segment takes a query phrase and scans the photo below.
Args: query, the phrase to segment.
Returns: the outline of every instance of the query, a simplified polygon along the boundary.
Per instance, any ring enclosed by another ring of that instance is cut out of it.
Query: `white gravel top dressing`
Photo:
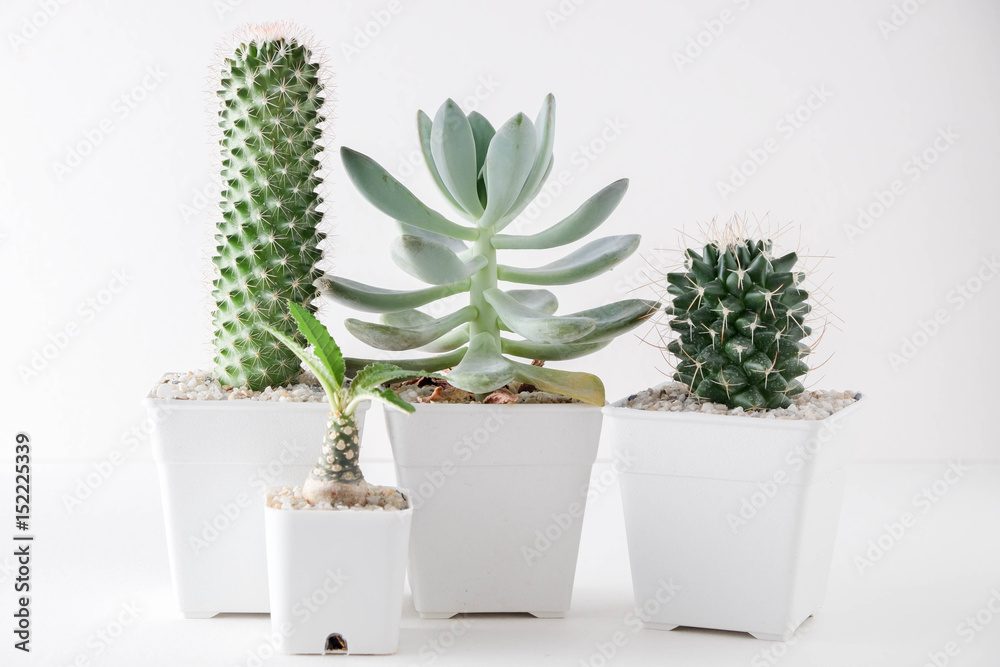
[[[235,388],[222,384],[208,371],[196,371],[196,372],[165,374],[147,396],[154,398],[184,400],[242,400],[288,402],[326,402],[326,397],[322,388],[311,374],[304,373],[300,375],[298,383],[281,387],[268,387],[261,391],[252,391],[246,388]]]
[[[860,395],[852,391],[806,391],[792,398],[792,404],[786,408],[746,412],[742,407],[731,409],[723,404],[704,401],[692,395],[686,385],[674,382],[662,386],[645,390],[630,396],[621,403],[621,407],[651,411],[676,412],[697,412],[716,415],[725,415],[764,419],[797,420],[821,420],[854,403],[859,399]]]
[[[325,502],[314,505],[301,496],[301,487],[283,487],[277,491],[269,490],[266,497],[267,506],[275,509],[296,510],[389,511],[397,511],[409,508],[408,501],[397,489],[391,487],[371,485],[364,505],[354,505],[349,507],[344,504],[331,505]]]

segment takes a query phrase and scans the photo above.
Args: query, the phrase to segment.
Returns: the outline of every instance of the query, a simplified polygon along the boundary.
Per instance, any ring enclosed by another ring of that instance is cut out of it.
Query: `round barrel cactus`
[[[215,364],[218,379],[223,383],[257,390],[294,381],[301,369],[296,355],[268,332],[270,327],[300,341],[297,329],[289,314],[289,301],[310,307],[316,292],[313,282],[322,274],[317,265],[323,255],[318,246],[325,236],[318,228],[321,218],[318,174],[323,100],[320,66],[309,47],[283,29],[268,26],[248,30],[224,63],[218,92],[222,163],[222,220],[218,225],[214,288]]]
[[[667,288],[671,301],[666,308],[669,329],[676,335],[666,348],[678,359],[673,379],[689,386],[693,394],[703,399],[749,410],[788,407],[791,398],[804,390],[799,378],[809,370],[804,360],[811,350],[802,340],[812,332],[804,320],[811,309],[808,292],[801,287],[805,274],[795,269],[799,257],[793,252],[774,258],[771,241],[737,238],[706,244],[701,252],[691,249],[685,251],[685,271],[666,274]]]

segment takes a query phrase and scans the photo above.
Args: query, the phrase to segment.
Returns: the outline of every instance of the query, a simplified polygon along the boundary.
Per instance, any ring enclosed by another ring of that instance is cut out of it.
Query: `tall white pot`
[[[289,654],[390,654],[397,651],[412,509],[396,511],[314,510],[287,510],[265,507],[265,518],[272,635],[278,638],[278,651]]]
[[[395,461],[398,484],[408,491],[415,509],[410,549],[409,578],[415,609],[424,618],[444,618],[466,612],[527,612],[539,617],[563,617],[570,608],[581,530],[591,470],[596,457],[602,418],[600,407],[581,404],[532,405],[418,404],[412,416],[384,411]]]
[[[269,612],[262,500],[264,489],[275,485],[300,485],[316,462],[329,411],[329,404],[240,400],[206,401],[147,398],[143,403],[154,426],[151,442],[158,469],[172,579],[179,610],[186,618],[209,618],[220,613],[265,613]],[[366,404],[357,413],[358,429],[363,429]]]
[[[604,434],[627,466],[620,478],[636,607],[642,610],[646,627],[664,629],[685,626],[748,632],[760,639],[785,640],[823,604],[842,503],[845,469],[853,454],[852,419],[864,399],[820,421],[798,421],[636,410],[621,407],[622,401],[605,408]]]

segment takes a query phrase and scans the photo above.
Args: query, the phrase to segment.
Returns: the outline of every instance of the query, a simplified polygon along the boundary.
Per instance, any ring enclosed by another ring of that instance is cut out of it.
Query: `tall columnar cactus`
[[[626,193],[627,180],[616,181],[594,195],[568,217],[542,231],[527,236],[501,233],[536,198],[552,168],[555,101],[549,94],[534,124],[521,112],[496,129],[476,111],[466,116],[452,99],[442,105],[433,120],[419,111],[418,128],[423,154],[434,181],[457,214],[471,224],[457,224],[423,203],[371,158],[345,147],[340,151],[345,168],[354,185],[369,202],[399,223],[403,234],[391,243],[391,257],[402,270],[432,286],[414,291],[390,291],[329,275],[316,282],[323,294],[361,311],[382,313],[381,324],[347,319],[347,330],[368,345],[383,350],[420,350],[441,355],[397,362],[401,367],[437,370],[454,367],[446,376],[452,385],[482,396],[515,380],[591,403],[604,404],[604,387],[595,375],[549,369],[507,358],[554,361],[577,358],[605,347],[613,338],[637,326],[658,304],[635,298],[557,317],[557,296],[545,289],[499,289],[500,282],[534,286],[564,285],[583,281],[611,269],[636,251],[640,238],[637,234],[599,238],[540,268],[526,268],[498,263],[498,251],[512,249],[546,249],[566,245],[584,238],[608,218]],[[415,309],[457,293],[469,293],[469,304],[439,318]]]
[[[804,318],[811,310],[808,292],[800,286],[806,274],[795,270],[799,257],[793,252],[774,259],[771,241],[737,236],[707,244],[700,253],[689,248],[685,252],[685,271],[666,274],[667,290],[673,299],[666,309],[669,329],[677,336],[666,347],[677,359],[674,379],[689,386],[694,394],[704,399],[750,410],[785,407],[790,404],[790,398],[802,392],[804,387],[798,379],[809,370],[804,360],[811,350],[802,340],[812,333]]]
[[[322,200],[316,191],[322,180],[318,177],[323,97],[319,66],[309,47],[276,27],[251,28],[224,63],[218,95],[222,161],[222,220],[218,225],[214,288],[215,367],[221,383],[258,390],[287,383],[297,376],[301,368],[294,354],[266,331],[268,326],[295,338],[297,332],[288,314],[289,301],[308,306],[316,294],[313,282],[322,274],[317,265],[323,255],[318,246],[325,236],[318,228],[323,215],[317,208]]]

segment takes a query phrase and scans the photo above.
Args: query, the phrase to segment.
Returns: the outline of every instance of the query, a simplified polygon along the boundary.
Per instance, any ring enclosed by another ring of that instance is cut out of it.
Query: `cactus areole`
[[[325,236],[318,229],[321,219],[318,175],[323,97],[319,66],[308,46],[276,27],[252,28],[224,61],[218,93],[222,164],[222,219],[218,225],[214,288],[215,365],[218,379],[224,384],[258,390],[291,382],[301,371],[295,355],[267,332],[270,327],[296,339],[298,335],[288,312],[289,301],[308,306],[315,296],[314,280],[322,274],[317,267],[322,255],[318,246]]]
[[[542,286],[574,284],[608,271],[631,255],[639,245],[639,235],[609,236],[588,242],[560,259],[540,267],[521,267],[500,263],[499,250],[555,248],[579,241],[607,220],[625,195],[628,183],[621,179],[600,190],[565,219],[537,233],[527,235],[502,233],[538,195],[553,167],[555,100],[548,95],[534,123],[520,112],[497,129],[477,111],[466,115],[452,99],[444,102],[433,120],[421,111],[418,115],[419,138],[426,164],[444,199],[466,224],[456,223],[425,204],[372,159],[346,147],[340,152],[347,174],[360,193],[379,210],[399,223],[402,234],[389,247],[396,266],[430,286],[412,291],[393,291],[363,284],[338,276],[326,276],[317,282],[322,294],[357,310],[381,314],[381,323],[348,319],[345,326],[357,338],[378,350],[417,350],[433,356],[394,362],[405,368],[452,369],[446,377],[453,386],[483,396],[515,380],[590,403],[604,404],[604,386],[595,375],[538,367],[531,360],[558,361],[580,357],[605,347],[616,337],[638,326],[658,305],[654,302],[630,299],[566,315],[556,315],[558,299]],[[416,309],[454,294],[469,293],[468,303],[440,317]],[[530,288],[501,288],[503,282]]]
[[[678,360],[674,379],[689,386],[694,394],[704,399],[750,410],[788,407],[791,398],[804,390],[799,378],[809,370],[804,360],[811,350],[802,340],[812,333],[804,318],[811,310],[808,292],[800,287],[806,274],[795,270],[798,258],[795,252],[774,258],[771,241],[735,238],[707,244],[700,252],[690,249],[685,251],[686,271],[667,274],[667,282],[672,301],[666,309],[670,328],[677,336],[666,347]]]

